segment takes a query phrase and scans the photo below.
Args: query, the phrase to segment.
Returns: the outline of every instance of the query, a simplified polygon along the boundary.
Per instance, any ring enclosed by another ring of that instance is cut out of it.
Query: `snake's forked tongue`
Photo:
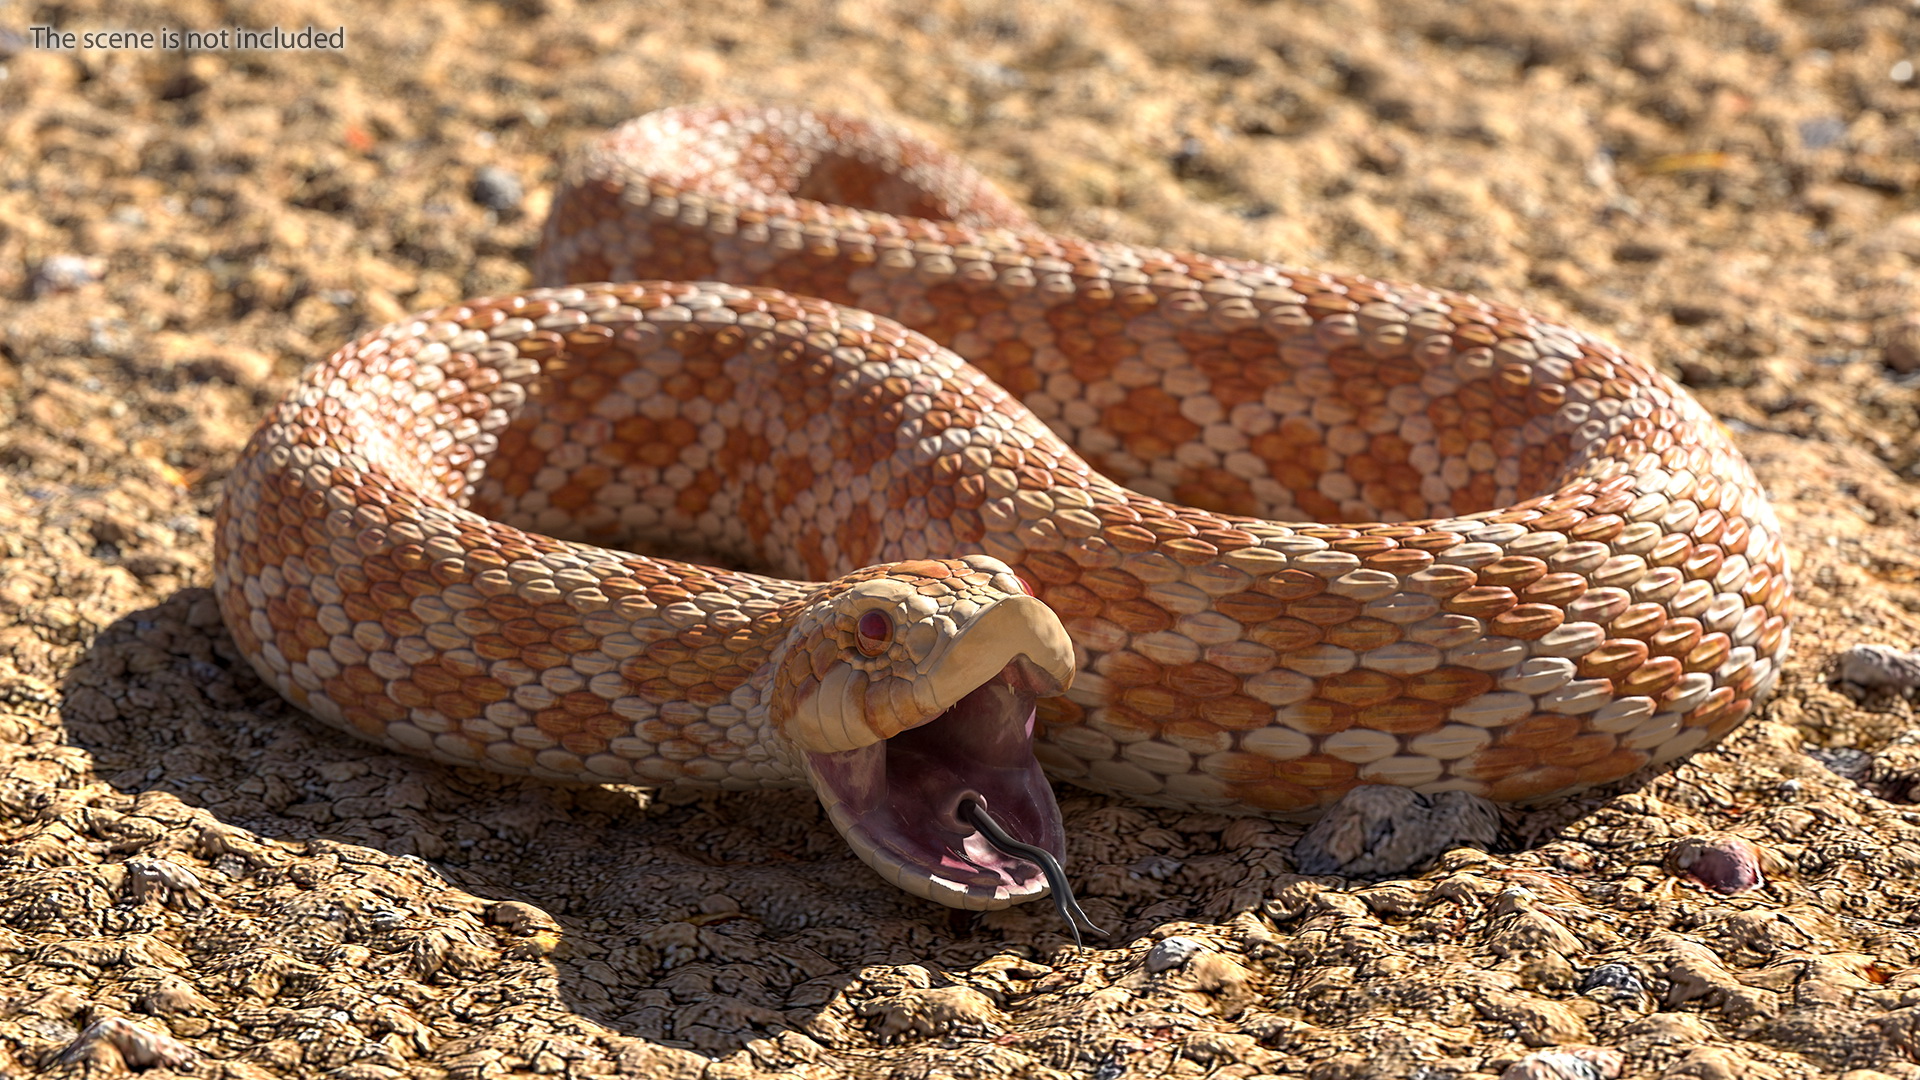
[[[976,827],[989,844],[1004,854],[1032,862],[1040,867],[1047,880],[1056,908],[1068,926],[1076,948],[1084,948],[1080,927],[1083,922],[1087,929],[1103,938],[1111,937],[1108,932],[1094,924],[1077,902],[1063,866],[1054,855],[1043,848],[1016,840],[988,812],[978,801],[967,800],[960,808],[965,819]]]

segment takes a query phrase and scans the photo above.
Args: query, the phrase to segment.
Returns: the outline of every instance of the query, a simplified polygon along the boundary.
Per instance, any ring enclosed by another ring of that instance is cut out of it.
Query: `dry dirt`
[[[620,4],[570,0],[180,3],[0,7],[0,660],[0,1075],[109,1076],[126,1069],[220,1077],[793,1076],[1365,1077],[1920,1077],[1920,805],[1913,701],[1835,687],[1834,656],[1852,643],[1920,643],[1920,5],[1829,0],[1274,2],[977,0]],[[463,296],[519,288],[561,154],[612,123],[659,105],[709,99],[794,101],[899,120],[958,148],[1058,229],[1431,282],[1529,305],[1647,352],[1729,421],[1774,496],[1795,555],[1798,648],[1774,705],[1725,744],[1631,790],[1510,817],[1500,852],[1456,851],[1419,877],[1373,884],[1290,874],[1292,826],[1156,811],[1063,788],[1075,878],[1111,943],[1076,953],[1046,904],[960,919],[885,887],[851,856],[805,793],[695,797],[555,786],[439,767],[357,744],[282,705],[237,657],[208,592],[210,517],[241,441],[298,370],[362,329]],[[345,27],[342,53],[37,50],[29,25],[81,30]],[[1759,849],[1766,887],[1721,897],[1669,870],[1677,842],[1730,835]],[[1164,969],[1148,952],[1175,935],[1198,949]]]

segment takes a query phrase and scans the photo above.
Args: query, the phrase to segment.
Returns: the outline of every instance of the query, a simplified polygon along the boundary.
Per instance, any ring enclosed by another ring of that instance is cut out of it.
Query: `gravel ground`
[[[757,1076],[1817,1077],[1920,1078],[1920,744],[1910,696],[1842,684],[1837,657],[1854,645],[1920,646],[1920,11],[1912,2],[1093,2],[906,0],[628,5],[566,1],[106,3],[0,7],[0,669],[0,1075],[270,1077]],[[1292,873],[1294,826],[1155,810],[1061,788],[1084,903],[1115,939],[1075,952],[1046,904],[959,918],[884,887],[845,849],[808,794],[693,796],[547,785],[440,767],[354,743],[281,704],[237,656],[208,592],[212,509],[240,444],[295,373],[354,334],[417,309],[520,287],[561,155],[617,121],[664,104],[709,100],[798,102],[901,121],[959,150],[1059,230],[1422,281],[1525,304],[1650,354],[1728,422],[1774,496],[1795,555],[1797,649],[1773,706],[1719,747],[1625,790],[1509,815],[1498,852],[1456,851],[1416,878],[1368,884]],[[69,31],[345,28],[338,52],[38,49],[30,25]],[[1765,877],[1737,896],[1701,887],[1703,852]]]

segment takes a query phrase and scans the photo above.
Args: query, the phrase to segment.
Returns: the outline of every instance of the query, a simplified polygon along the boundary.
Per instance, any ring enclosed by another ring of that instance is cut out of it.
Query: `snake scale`
[[[1039,867],[974,827],[983,809],[1021,846],[1065,853],[1050,777],[1156,804],[1310,819],[1365,784],[1520,803],[1610,782],[1705,746],[1741,722],[1772,688],[1788,644],[1789,570],[1774,513],[1723,429],[1682,388],[1612,345],[1518,309],[1432,288],[1052,235],[947,152],[883,124],[793,109],[697,107],[650,113],[592,144],[565,169],[534,271],[550,288],[446,307],[365,335],[310,370],[256,433],[231,475],[217,523],[216,590],[235,641],[273,687],[315,716],[382,744],[442,760],[565,780],[735,788],[811,785],[854,850],[890,882],[952,907],[995,908],[1047,892]]]

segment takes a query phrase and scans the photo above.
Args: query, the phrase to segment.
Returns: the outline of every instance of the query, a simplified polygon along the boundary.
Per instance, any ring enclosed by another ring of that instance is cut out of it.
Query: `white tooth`
[[[957,883],[935,875],[929,875],[930,890],[936,895],[929,897],[949,906],[965,906],[954,901],[967,899],[965,887]]]

